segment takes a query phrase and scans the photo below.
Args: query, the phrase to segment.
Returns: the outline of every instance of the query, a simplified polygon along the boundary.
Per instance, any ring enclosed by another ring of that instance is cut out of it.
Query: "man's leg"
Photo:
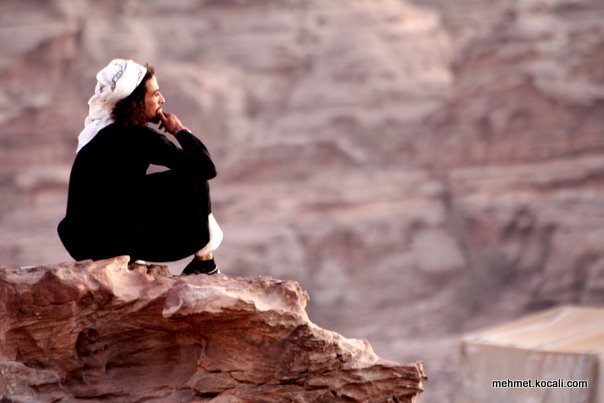
[[[216,274],[220,274],[220,270],[216,266],[215,262],[213,258],[213,253],[211,249],[211,245],[209,242],[203,249],[195,253],[192,261],[186,266],[181,275],[202,274],[206,274],[211,275]]]
[[[206,184],[184,173],[173,171],[164,172],[147,175],[145,196],[141,203],[141,224],[144,241],[141,248],[141,252],[137,254],[137,258],[155,262],[174,261],[193,255],[207,244],[209,240],[208,220],[209,208]]]

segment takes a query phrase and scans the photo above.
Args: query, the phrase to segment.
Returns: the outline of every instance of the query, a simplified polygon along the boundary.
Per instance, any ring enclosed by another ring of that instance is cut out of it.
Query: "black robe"
[[[146,126],[123,126],[113,123],[100,131],[76,156],[70,176],[66,216],[59,224],[58,233],[68,252],[76,260],[92,259],[97,260],[120,255],[130,255],[132,260],[141,259],[161,262],[179,260],[202,249],[209,242],[208,215],[211,211],[208,181],[216,176],[216,169],[204,144],[192,134],[184,130],[176,134],[176,138],[182,148],[177,147],[162,134]],[[170,168],[164,172],[147,174],[149,164],[161,165]]]

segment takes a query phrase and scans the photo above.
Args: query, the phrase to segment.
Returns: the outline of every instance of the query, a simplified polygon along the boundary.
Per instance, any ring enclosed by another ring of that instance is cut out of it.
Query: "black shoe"
[[[199,260],[194,258],[184,269],[181,275],[203,274],[212,275],[216,274],[220,274],[220,272],[216,266],[214,259],[206,260]]]

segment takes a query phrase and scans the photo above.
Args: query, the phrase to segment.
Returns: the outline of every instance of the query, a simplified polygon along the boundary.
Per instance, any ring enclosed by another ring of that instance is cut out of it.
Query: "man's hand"
[[[160,111],[158,116],[159,116],[161,122],[160,123],[159,128],[164,130],[169,133],[173,135],[180,131],[184,129],[184,127],[179,119],[175,114],[167,112]]]

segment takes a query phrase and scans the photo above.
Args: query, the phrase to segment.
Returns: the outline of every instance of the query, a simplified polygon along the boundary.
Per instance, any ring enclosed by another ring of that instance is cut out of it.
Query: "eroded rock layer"
[[[413,402],[421,391],[425,377],[420,363],[402,365],[379,359],[367,341],[347,338],[316,326],[309,320],[305,311],[308,295],[294,282],[262,277],[252,279],[226,276],[204,276],[174,277],[162,266],[127,266],[128,256],[103,261],[71,263],[37,267],[29,270],[0,268],[0,395],[18,401],[52,401],[64,399],[104,399],[114,401],[137,401],[142,398],[169,401],[277,401],[388,401]]]

